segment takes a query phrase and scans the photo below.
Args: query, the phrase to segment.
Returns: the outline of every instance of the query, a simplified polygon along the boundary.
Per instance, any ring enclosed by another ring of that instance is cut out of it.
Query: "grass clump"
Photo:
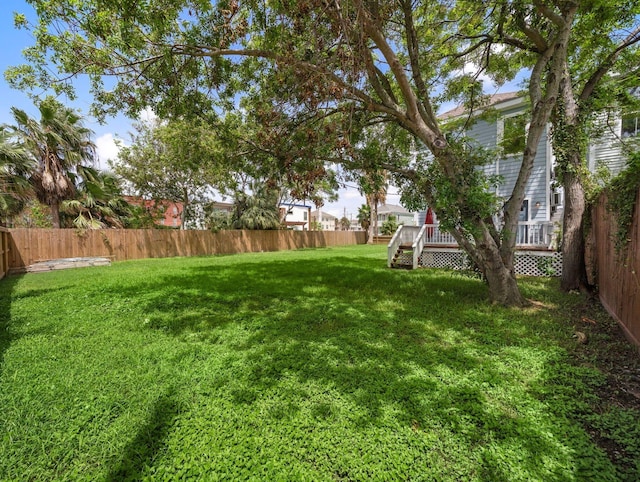
[[[628,458],[616,461],[596,442],[595,432],[627,447],[632,458],[637,448],[619,429],[638,430],[638,412],[602,412],[594,409],[606,377],[598,369],[575,358],[572,323],[565,315],[581,302],[577,297],[559,294],[552,280],[524,280],[525,295],[538,301],[534,308],[520,310],[490,306],[483,282],[445,271],[386,269],[384,247],[354,247],[218,257],[121,262],[108,267],[21,276],[2,281],[0,351],[0,479],[68,480],[215,479],[313,480],[631,480],[640,473]]]

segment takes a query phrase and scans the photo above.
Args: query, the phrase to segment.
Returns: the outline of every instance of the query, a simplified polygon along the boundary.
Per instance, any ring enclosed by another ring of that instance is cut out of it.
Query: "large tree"
[[[619,116],[629,98],[629,89],[638,85],[640,62],[638,44],[640,40],[640,4],[635,0],[608,0],[604,2],[574,2],[578,8],[572,28],[573,33],[568,44],[568,55],[564,57],[561,68],[555,75],[560,75],[560,88],[551,118],[553,144],[556,164],[555,173],[564,190],[565,195],[562,244],[563,264],[561,287],[566,290],[584,288],[588,285],[585,264],[585,243],[584,222],[586,210],[585,185],[592,184],[593,174],[589,172],[586,162],[589,142],[603,133],[603,118],[610,115]],[[504,74],[513,69],[512,59],[516,54],[522,61],[515,64],[517,68],[531,68],[535,62],[547,55],[547,46],[543,39],[532,37],[532,42],[523,42],[514,32],[513,26],[506,22],[494,31],[480,33],[472,27],[463,29],[465,37],[474,40],[477,51],[481,51],[498,40],[505,47],[502,51],[481,57],[479,62],[486,73],[500,81]],[[549,9],[550,2],[533,1],[539,10]],[[514,24],[523,23],[524,17],[515,15],[513,19]]]
[[[12,108],[12,112],[16,125],[12,128],[24,147],[37,164],[29,179],[38,199],[51,208],[53,228],[60,228],[60,205],[62,201],[73,198],[75,194],[75,187],[70,175],[80,166],[93,163],[95,159],[95,146],[91,139],[92,131],[82,125],[82,118],[78,113],[49,97],[39,103],[40,121],[36,120],[20,109]]]
[[[617,117],[625,111],[619,99],[628,97],[630,86],[638,87],[640,62],[640,51],[637,46],[640,41],[640,4],[636,1],[609,1],[593,8],[593,16],[581,16],[574,29],[589,40],[571,44],[571,55],[564,64],[559,100],[552,117],[553,131],[552,139],[557,165],[557,174],[564,188],[564,211],[562,249],[563,264],[561,287],[565,290],[583,289],[588,286],[585,258],[585,219],[586,215],[585,184],[589,183],[590,174],[587,165],[587,153],[590,139],[598,136],[597,130],[602,128],[602,118],[613,112]]]
[[[53,52],[56,64],[65,74],[89,73],[99,104],[107,108],[136,112],[151,104],[160,112],[187,115],[211,108],[214,99],[230,103],[238,89],[258,89],[274,100],[264,114],[268,117],[279,112],[298,119],[340,116],[343,129],[358,114],[397,124],[413,135],[419,144],[430,151],[430,168],[418,163],[383,166],[395,175],[404,178],[431,205],[440,206],[439,218],[446,222],[453,236],[482,270],[488,282],[492,301],[519,306],[525,302],[517,286],[514,271],[515,236],[519,211],[539,141],[556,99],[578,3],[567,1],[456,2],[434,0],[417,3],[410,0],[387,2],[352,0],[306,0],[279,2],[196,1],[112,3],[93,0],[79,3],[73,0],[33,0],[41,24],[33,29],[37,44],[26,53],[31,64],[9,72],[9,79],[20,88],[35,84],[66,89],[67,83],[51,83],[46,54]],[[490,55],[504,32],[523,44],[535,45],[540,54],[534,59],[529,86],[531,115],[520,175],[504,208],[504,226],[495,226],[492,218],[498,203],[472,201],[486,183],[475,167],[480,160],[466,153],[462,145],[446,138],[437,115],[438,83],[447,83],[443,96],[476,99],[478,80],[459,74],[471,56]],[[471,27],[495,40],[474,43],[468,33]],[[117,76],[115,87],[103,89],[103,75]],[[338,148],[348,150],[351,146],[346,135]],[[26,17],[17,16],[17,24],[27,26]]]
[[[208,126],[201,123],[178,120],[166,122],[154,120],[136,123],[137,132],[131,135],[131,144],[122,148],[119,152],[117,160],[111,162],[114,172],[125,180],[130,194],[161,202],[166,200],[182,204],[181,225],[183,229],[195,218],[195,208],[198,203],[205,202],[211,189],[225,186],[229,177],[218,161],[219,149],[215,133]]]

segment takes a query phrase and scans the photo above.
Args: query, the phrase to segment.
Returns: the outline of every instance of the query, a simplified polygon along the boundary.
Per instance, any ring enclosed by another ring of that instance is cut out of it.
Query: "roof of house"
[[[489,97],[488,101],[484,104],[477,107],[478,109],[485,108],[490,106],[494,107],[501,103],[518,98],[522,96],[521,92],[515,91],[517,92],[513,92],[501,93],[495,94]],[[468,111],[468,107],[461,105],[443,113],[438,116],[441,119],[446,119],[459,116],[464,114]]]
[[[224,211],[232,211],[234,207],[234,204],[225,202],[213,201],[210,205],[212,209]]]
[[[291,203],[283,202],[278,206],[282,207],[297,208],[310,209],[310,206],[303,204]]]
[[[379,206],[377,210],[378,214],[392,213],[393,214],[411,214],[408,210],[403,207],[398,205],[388,204],[384,204]]]

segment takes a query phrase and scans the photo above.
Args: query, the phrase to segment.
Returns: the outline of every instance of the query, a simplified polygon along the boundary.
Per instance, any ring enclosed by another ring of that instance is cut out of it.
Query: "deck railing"
[[[554,230],[554,225],[549,222],[519,222],[518,224],[516,236],[516,245],[524,247],[550,247],[552,243]]]
[[[393,258],[398,249],[402,245],[413,245],[421,229],[421,226],[408,226],[400,225],[396,231],[388,245],[388,267],[392,266]]]
[[[412,268],[417,269],[419,265],[419,261],[424,247],[425,241],[425,231],[427,230],[427,226],[423,225],[418,233],[414,242],[412,245]]]
[[[421,226],[399,226],[388,245],[388,266],[390,267],[398,248],[402,245],[411,245],[413,250],[413,266],[417,267],[420,254],[425,246],[445,246],[452,247],[457,246],[456,240],[449,232],[441,230],[438,224],[425,224]],[[553,224],[549,222],[520,222],[517,227],[516,238],[516,246],[520,248],[532,248],[547,249],[551,246],[554,230]]]
[[[541,247],[548,248],[551,244],[553,237],[554,225],[549,222],[519,222],[516,234],[516,245],[520,247]],[[428,224],[424,233],[426,245],[457,245],[457,243],[451,234],[445,231],[441,231],[438,224]]]
[[[457,245],[455,238],[448,232],[440,229],[439,224],[425,224],[424,236],[425,238],[425,244],[428,245],[434,244],[437,245]]]

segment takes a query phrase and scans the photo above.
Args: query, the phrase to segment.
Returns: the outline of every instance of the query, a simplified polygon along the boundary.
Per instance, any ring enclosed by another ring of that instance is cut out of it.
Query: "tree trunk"
[[[378,214],[378,205],[377,201],[373,204],[372,208],[374,224],[374,236],[378,236],[379,235]]]
[[[367,244],[373,244],[374,240],[374,236],[377,234],[374,231],[374,212],[373,208],[374,207],[369,204],[369,224],[368,229]]]
[[[578,174],[572,169],[568,169],[563,175],[563,182],[565,193],[565,205],[563,217],[563,230],[562,253],[563,266],[561,280],[561,288],[566,291],[581,289],[588,286],[585,259],[584,221],[585,205],[585,199],[584,190]],[[580,164],[578,152],[572,152],[570,156],[570,163],[577,168]]]
[[[491,235],[486,224],[481,222],[478,227],[482,232],[482,236],[476,239],[475,260],[484,274],[489,288],[489,297],[492,303],[500,304],[506,306],[524,307],[528,304],[527,300],[522,296],[517,283],[513,261],[514,250],[510,251],[508,257],[504,258],[499,246]]]
[[[505,267],[502,263],[496,264],[490,262],[491,268],[486,269],[485,274],[489,288],[489,296],[492,303],[500,304],[506,306],[524,307],[528,304],[526,300],[522,295],[519,290],[515,276],[512,271]]]
[[[522,295],[519,290],[511,257],[503,258],[499,241],[492,236],[491,229],[484,221],[477,219],[473,221],[474,232],[474,242],[466,237],[463,232],[453,229],[449,231],[456,240],[459,246],[463,248],[485,277],[489,290],[489,297],[491,302],[507,306],[522,307],[528,305],[527,301]]]
[[[60,217],[59,204],[57,201],[53,201],[49,206],[50,206],[52,221],[52,225],[54,229],[59,229],[61,228]]]
[[[568,68],[565,66],[561,88],[561,96],[556,107],[556,114],[554,118],[554,130],[559,129],[552,137],[554,146],[562,155],[557,156],[558,168],[562,175],[565,199],[564,203],[562,253],[563,264],[561,280],[561,289],[569,291],[588,287],[585,258],[584,221],[585,205],[585,195],[581,175],[584,165],[586,142],[580,140],[588,138],[585,133],[586,125],[573,91]]]

